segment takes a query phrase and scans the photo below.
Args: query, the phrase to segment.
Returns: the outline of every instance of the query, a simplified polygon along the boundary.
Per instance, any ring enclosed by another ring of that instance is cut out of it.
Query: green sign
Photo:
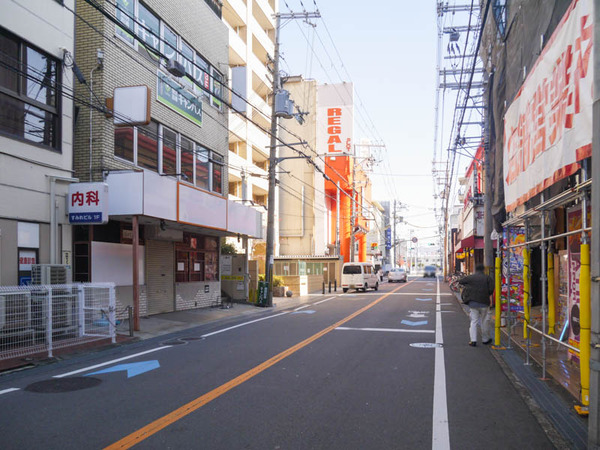
[[[163,73],[159,71],[157,85],[157,100],[190,120],[199,126],[202,126],[202,100],[198,98],[193,94],[187,91],[176,83]]]

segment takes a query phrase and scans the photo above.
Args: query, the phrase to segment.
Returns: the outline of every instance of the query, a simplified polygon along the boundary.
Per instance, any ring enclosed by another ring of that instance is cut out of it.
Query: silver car
[[[407,282],[407,274],[405,270],[401,268],[394,268],[389,271],[388,276],[388,282]]]

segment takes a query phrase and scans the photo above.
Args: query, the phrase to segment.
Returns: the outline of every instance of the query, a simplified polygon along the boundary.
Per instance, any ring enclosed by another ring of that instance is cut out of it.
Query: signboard
[[[95,183],[73,183],[69,185],[68,207],[69,217],[70,224],[107,224],[109,219],[108,212],[108,184],[99,182]]]
[[[221,255],[221,272],[222,276],[227,275],[231,275],[232,273],[232,255]]]
[[[335,84],[319,85],[317,88],[317,153],[333,156],[352,153],[353,145],[353,100],[354,92],[352,83]]]
[[[506,208],[509,212],[552,184],[574,173],[579,167],[578,161],[591,156],[592,126],[592,110],[593,62],[592,53],[593,17],[591,0],[573,1],[532,69],[515,99],[506,112],[504,126],[503,171]]]
[[[180,114],[199,126],[202,126],[202,100],[180,86],[166,75],[160,71],[157,72],[157,100]]]
[[[506,311],[508,308],[507,298],[510,300],[510,310],[514,312],[517,311],[523,311],[523,298],[524,294],[523,273],[524,262],[523,255],[523,245],[509,250],[503,250],[502,267],[502,276],[501,305],[502,311]],[[525,241],[525,229],[521,227],[511,227],[503,230],[503,246],[506,247],[524,243]]]
[[[390,250],[391,248],[391,228],[386,228],[385,233],[385,246],[386,250]]]

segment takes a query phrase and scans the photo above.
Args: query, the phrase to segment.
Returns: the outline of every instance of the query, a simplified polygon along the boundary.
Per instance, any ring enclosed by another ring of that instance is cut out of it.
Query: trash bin
[[[266,281],[259,281],[258,284],[258,292],[257,305],[260,306],[264,307],[268,306],[268,282]]]

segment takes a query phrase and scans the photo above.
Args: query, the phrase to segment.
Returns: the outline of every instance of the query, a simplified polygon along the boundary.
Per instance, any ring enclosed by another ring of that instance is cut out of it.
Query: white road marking
[[[433,330],[406,329],[401,329],[379,328],[360,328],[342,327],[338,327],[334,330],[342,330],[361,331],[365,331],[388,332],[397,332],[404,333],[402,332],[411,333],[435,333],[435,331]]]
[[[405,296],[426,295],[430,295],[432,294],[422,292],[415,292],[411,293],[405,292],[385,292],[389,296]],[[368,293],[350,294],[340,294],[341,297],[360,296],[380,296],[383,294],[380,292],[366,292]],[[447,293],[440,293],[437,295],[444,296],[452,296],[455,294]]]
[[[433,397],[432,449],[439,450],[443,450],[450,449],[448,420],[445,365],[444,356],[444,350],[443,345],[435,348],[434,394]],[[442,318],[440,301],[439,282],[438,278],[436,305],[437,303],[436,318],[435,342],[439,344],[443,344]]]
[[[314,303],[314,305],[318,305],[322,303],[326,302],[335,298],[336,297],[332,297],[325,299],[318,302]]]
[[[299,307],[294,310],[295,311],[299,311],[311,305],[305,305],[300,307]]]
[[[227,328],[210,333],[200,336],[204,338],[225,332],[234,329],[254,323],[256,323],[265,320],[271,319],[282,315],[289,314],[289,312],[283,312],[281,313],[262,318],[246,322]]]
[[[21,390],[18,388],[10,388],[8,389],[7,389],[0,391],[0,395],[16,391]]]
[[[134,354],[106,362],[87,367],[63,374],[54,376],[53,378],[61,378],[73,375],[91,370],[133,358],[157,351],[166,349],[172,346],[162,346],[156,348]]]

